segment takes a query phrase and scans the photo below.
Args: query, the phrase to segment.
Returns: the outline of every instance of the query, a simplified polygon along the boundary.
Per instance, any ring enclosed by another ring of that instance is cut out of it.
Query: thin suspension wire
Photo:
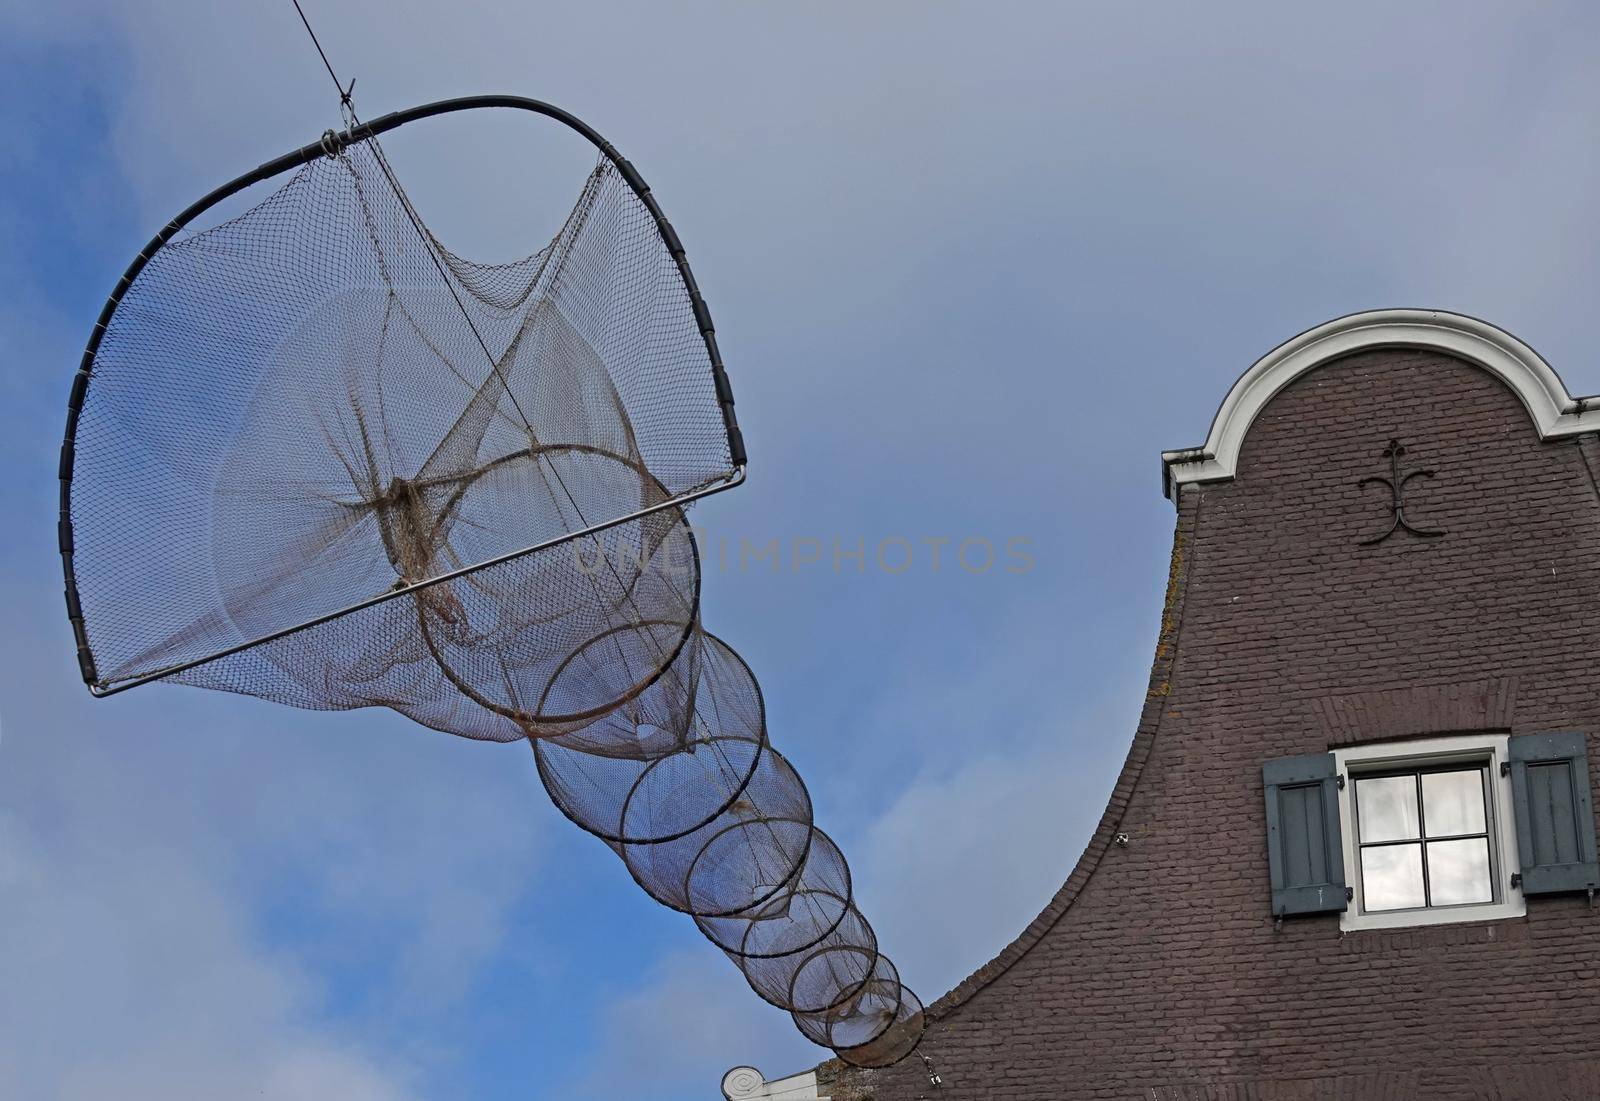
[[[327,55],[298,0],[291,0],[309,36],[330,76],[341,95],[341,99],[347,98],[348,94],[336,74]]]
[[[524,428],[532,435],[531,425],[497,359],[490,350],[441,262],[386,160],[380,152],[376,159],[430,260],[438,271],[470,330],[523,422]],[[354,125],[359,125],[361,121],[355,109],[352,97],[354,80],[347,89],[341,82],[298,0],[291,0],[340,97],[341,105]]]
[[[522,408],[500,363],[490,350],[444,267],[418,216],[376,141],[372,139],[378,165],[430,260],[439,274],[474,338],[515,409],[533,445],[538,442],[527,414]],[[361,121],[355,109],[352,96],[354,80],[347,89],[340,81],[298,0],[291,0],[340,97],[342,107],[352,122],[351,130]],[[551,471],[578,517],[582,527],[590,526],[581,508],[553,462],[548,462]],[[637,615],[638,611],[599,540],[594,542],[609,570],[623,590],[624,597]],[[650,638],[659,655],[659,644]]]

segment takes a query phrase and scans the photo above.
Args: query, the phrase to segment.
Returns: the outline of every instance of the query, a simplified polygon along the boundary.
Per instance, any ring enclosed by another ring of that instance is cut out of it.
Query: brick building
[[[1143,714],[1107,808],[1075,870],[1042,914],[992,960],[932,1006],[925,1046],[944,1082],[935,1089],[917,1057],[884,1072],[853,1071],[834,1062],[772,1084],[745,1068],[730,1073],[723,1092],[733,1098],[1241,1101],[1405,1099],[1600,1099],[1600,911],[1592,803],[1600,774],[1600,402],[1575,400],[1532,348],[1484,322],[1434,311],[1391,310],[1349,316],[1295,337],[1254,364],[1227,394],[1204,446],[1163,454],[1165,490],[1178,510],[1166,602]]]

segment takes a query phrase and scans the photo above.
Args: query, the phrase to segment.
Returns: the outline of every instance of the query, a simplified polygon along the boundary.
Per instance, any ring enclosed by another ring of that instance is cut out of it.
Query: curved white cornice
[[[1495,375],[1519,396],[1543,440],[1600,430],[1600,398],[1574,399],[1553,369],[1533,349],[1505,331],[1474,318],[1437,310],[1391,309],[1352,314],[1320,325],[1278,346],[1253,364],[1231,388],[1214,418],[1206,443],[1202,447],[1163,452],[1164,492],[1174,498],[1177,485],[1233,479],[1241,443],[1257,415],[1280,390],[1305,373],[1337,357],[1373,348],[1408,347],[1438,350],[1475,364]]]

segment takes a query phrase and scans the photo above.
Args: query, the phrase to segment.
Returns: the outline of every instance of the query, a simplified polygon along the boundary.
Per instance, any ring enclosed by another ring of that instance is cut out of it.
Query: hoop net
[[[739,655],[699,627],[700,562],[686,515],[687,498],[735,475],[712,364],[691,293],[650,208],[605,155],[588,175],[561,229],[547,246],[513,263],[486,266],[453,254],[427,229],[372,138],[307,163],[257,205],[230,221],[165,243],[127,289],[100,339],[70,445],[71,567],[96,684],[105,689],[155,676],[316,709],[387,706],[437,730],[480,740],[531,740],[546,791],[566,816],[610,845],[650,897],[689,916],[741,968],[758,996],[791,1012],[804,1034],[859,1065],[887,1065],[916,1048],[923,1014],[855,905],[850,872],[838,847],[813,825],[811,798],[798,774],[769,743],[760,688]]]

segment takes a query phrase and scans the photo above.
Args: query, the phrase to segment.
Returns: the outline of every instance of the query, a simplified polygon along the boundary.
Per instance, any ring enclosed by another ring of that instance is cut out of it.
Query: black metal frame
[[[63,564],[66,602],[82,677],[93,696],[108,696],[274,640],[351,612],[448,580],[459,575],[522,556],[737,486],[744,480],[747,456],[735,415],[734,402],[709,311],[699,289],[678,236],[637,169],[592,127],[571,113],[542,101],[513,95],[482,95],[441,100],[390,113],[340,132],[328,131],[319,139],[265,163],[209,192],[169,221],[136,256],[113,289],[92,330],[72,386],[58,473],[60,483],[59,548]],[[71,496],[77,426],[102,338],[124,295],[156,253],[200,215],[245,189],[323,157],[418,120],[461,111],[489,108],[517,109],[548,117],[575,131],[597,148],[615,167],[651,215],[683,281],[712,366],[713,379],[734,472],[726,479],[632,514],[478,564],[383,594],[284,630],[111,686],[100,682],[87,636],[75,575]]]

